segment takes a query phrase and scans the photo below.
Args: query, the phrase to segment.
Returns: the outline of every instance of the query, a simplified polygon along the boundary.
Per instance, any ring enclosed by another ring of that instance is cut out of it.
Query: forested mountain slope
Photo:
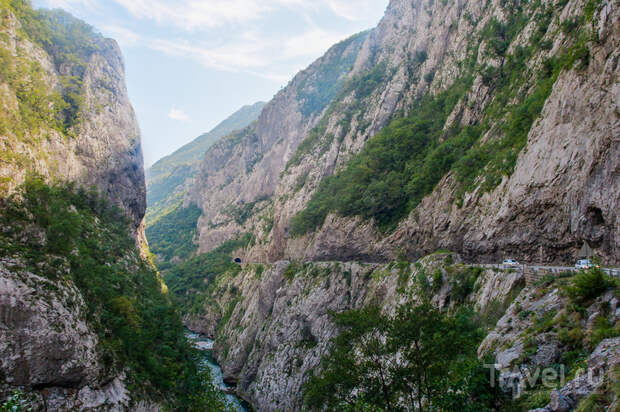
[[[147,225],[151,225],[171,209],[181,203],[186,192],[188,184],[197,172],[197,167],[208,149],[219,140],[234,131],[244,129],[257,119],[265,106],[265,102],[258,102],[252,105],[245,106],[217,125],[213,130],[198,137],[172,154],[160,160],[147,170]]]
[[[618,186],[618,73],[617,62],[618,26],[616,1],[521,2],[437,2],[393,0],[379,26],[365,36],[345,81],[339,81],[318,115],[304,116],[307,100],[296,79],[270,103],[259,121],[255,139],[233,140],[214,146],[206,155],[201,174],[186,201],[195,203],[204,211],[198,225],[200,251],[209,251],[222,241],[247,232],[255,233],[256,243],[247,256],[251,261],[289,258],[307,260],[346,259],[389,260],[401,252],[412,258],[440,248],[450,248],[476,259],[496,259],[506,252],[522,259],[542,259],[548,262],[570,261],[586,240],[610,263],[618,262],[618,192],[608,188]],[[280,152],[281,162],[261,158],[263,133],[270,130],[290,149]],[[225,168],[223,160],[245,150],[252,155],[234,168]],[[239,225],[228,222],[226,210],[252,209]],[[285,96],[291,96],[288,106],[278,106]],[[282,107],[279,116],[269,116],[276,107]]]
[[[27,0],[0,0],[0,410],[154,411],[166,408],[177,410],[221,410],[222,404],[207,379],[198,372],[195,354],[186,340],[180,318],[165,287],[151,263],[146,260],[148,252],[143,235],[146,195],[139,127],[127,96],[122,57],[117,43],[94,32],[91,27],[61,11],[34,11]]]
[[[196,204],[203,212],[198,224],[200,239],[200,253],[212,250],[224,241],[233,239],[251,227],[255,227],[257,235],[270,232],[271,201],[278,186],[286,163],[295,152],[300,143],[320,119],[352,69],[368,33],[362,33],[335,45],[325,55],[299,74],[265,106],[256,124],[222,140],[210,148],[202,162],[195,182],[185,200],[186,204]]]
[[[324,375],[340,359],[358,366],[346,354],[374,351],[363,343],[394,330],[382,329],[406,301],[420,302],[418,282],[430,291],[431,306],[455,317],[461,309],[473,311],[481,334],[465,342],[478,350],[465,374],[455,364],[439,393],[462,394],[461,379],[487,355],[507,369],[523,366],[515,375],[521,379],[533,367],[598,365],[609,373],[603,382],[585,388],[579,380],[551,393],[538,387],[516,409],[572,410],[587,395],[607,406],[618,405],[613,376],[618,350],[617,283],[598,273],[547,279],[523,289],[524,277],[514,278],[510,272],[484,272],[451,263],[408,263],[447,248],[469,262],[495,262],[509,256],[525,261],[569,264],[586,241],[606,265],[620,263],[620,82],[620,4],[617,0],[501,1],[392,0],[379,27],[338,45],[294,79],[266,107],[256,125],[215,145],[208,151],[184,204],[194,208],[199,255],[166,274],[185,311],[187,325],[216,337],[216,352],[227,377],[262,411],[297,410],[309,399],[311,407],[324,404],[361,411],[370,404],[382,410],[416,392],[410,388],[381,399],[373,398],[382,388],[379,384],[364,397],[354,387],[364,375]],[[376,324],[333,314],[367,309],[376,304],[380,315]],[[355,347],[327,356],[342,332],[358,333]],[[458,401],[437,397],[436,408],[455,411]],[[493,405],[482,407],[472,395],[471,410],[491,410]],[[402,320],[424,322],[426,318],[406,315]],[[306,381],[323,383],[323,399],[320,386],[307,388]],[[231,264],[231,257],[240,257],[246,266]],[[375,345],[376,351],[395,349]]]

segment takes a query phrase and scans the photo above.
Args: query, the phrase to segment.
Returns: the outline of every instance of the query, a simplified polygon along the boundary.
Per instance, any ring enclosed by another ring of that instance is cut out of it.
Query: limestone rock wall
[[[280,260],[358,260],[385,262],[403,252],[413,259],[443,248],[456,250],[469,260],[496,261],[510,255],[524,261],[570,263],[585,241],[589,243],[607,264],[618,264],[620,256],[618,204],[619,167],[618,50],[620,20],[618,0],[605,0],[597,3],[591,23],[598,38],[588,42],[589,67],[564,69],[559,75],[541,114],[529,132],[526,148],[520,152],[514,172],[488,194],[478,190],[465,194],[462,204],[457,199],[455,176],[448,173],[422,203],[389,234],[380,233],[372,222],[330,215],[320,229],[299,239],[289,236],[290,220],[306,206],[324,178],[335,173],[395,116],[404,115],[420,95],[440,93],[467,73],[468,57],[472,55],[479,67],[500,67],[506,60],[489,52],[490,44],[481,34],[492,19],[507,23],[516,13],[504,1],[447,2],[392,0],[380,24],[364,37],[343,87],[327,107],[308,116],[301,115],[303,100],[299,82],[326,64],[329,54],[294,79],[266,108],[257,125],[235,139],[226,139],[207,153],[192,195],[185,200],[199,205],[205,212],[198,225],[199,252],[211,250],[222,242],[248,232],[259,234],[256,244],[246,252],[246,260],[268,262]],[[542,40],[547,43],[529,59],[519,95],[531,93],[545,61],[569,51],[575,41],[563,28],[567,22],[583,18],[585,0],[572,0],[561,7],[545,1],[535,6],[521,2],[514,3],[528,19],[507,49],[509,53],[528,45],[537,28],[541,8],[552,8],[554,15]],[[473,124],[482,121],[497,92],[485,84],[482,73],[475,73],[471,89],[455,107],[444,127]],[[346,87],[375,69],[379,81],[367,90]],[[225,210],[250,205],[249,219],[236,223]],[[483,142],[503,138],[500,123],[481,138]],[[295,155],[301,141],[303,150]]]
[[[20,91],[0,75],[0,105],[2,120],[10,119],[10,127],[0,134],[0,181],[2,185],[0,196],[7,197],[30,175],[42,176],[48,182],[64,181],[95,189],[104,197],[125,211],[138,247],[147,247],[142,227],[146,204],[146,195],[139,127],[126,90],[123,57],[115,41],[94,34],[95,50],[84,60],[79,93],[83,99],[77,120],[65,134],[53,124],[25,125],[27,119],[21,113],[20,94],[41,92],[61,94],[64,90],[63,78],[82,70],[67,62],[60,64],[25,32],[22,22],[4,2],[0,9],[0,53],[9,57],[20,74],[33,70],[38,80],[30,79],[32,90]],[[52,274],[25,270],[17,255],[14,260],[0,261],[0,393],[4,396],[19,388],[26,391],[33,405],[41,410],[120,411],[129,409],[130,396],[122,374],[108,371],[100,350],[98,337],[87,320],[85,302],[77,287],[69,281],[54,281]],[[156,410],[157,406],[144,403],[139,410]]]
[[[218,279],[217,286],[208,297],[205,314],[195,318],[187,317],[186,324],[191,328],[215,338],[215,357],[222,366],[225,380],[238,384],[237,391],[261,411],[300,410],[302,403],[302,387],[308,376],[316,370],[322,357],[329,348],[330,339],[337,335],[338,330],[331,320],[330,313],[359,308],[372,303],[379,305],[388,313],[408,298],[404,290],[411,290],[417,275],[441,270],[443,275],[442,283],[432,301],[441,308],[450,308],[451,274],[459,257],[450,255],[438,255],[423,259],[417,264],[399,268],[394,264],[383,265],[351,262],[331,262],[299,264],[283,261],[267,266],[249,265],[235,277],[226,275]],[[468,298],[479,311],[484,312],[495,302],[508,306],[524,287],[525,280],[522,274],[488,270],[479,277],[473,294]]]
[[[17,387],[27,391],[30,404],[34,407],[51,410],[110,411],[123,411],[129,408],[130,397],[122,374],[117,376],[104,368],[98,346],[99,340],[87,323],[85,302],[75,285],[59,281],[53,281],[21,269],[17,261],[1,260],[0,268],[0,393],[10,394]]]
[[[88,188],[95,187],[100,193],[126,211],[133,224],[132,230],[141,241],[145,240],[142,227],[146,206],[146,193],[140,132],[136,117],[128,97],[125,81],[124,62],[119,46],[114,40],[96,37],[97,50],[91,53],[85,62],[81,93],[84,99],[77,123],[69,130],[74,136],[66,136],[50,125],[43,125],[37,130],[29,130],[27,135],[21,138],[15,133],[10,132],[0,136],[0,150],[10,153],[11,161],[0,164],[0,175],[8,184],[8,193],[21,184],[28,175],[35,173],[52,180],[75,182]],[[23,62],[20,71],[29,65],[41,66],[41,79],[51,91],[61,92],[61,77],[76,70],[69,64],[57,65],[53,57],[24,34],[21,22],[7,9],[2,9],[3,18],[0,31],[4,35],[0,41],[0,48]],[[15,91],[0,79],[0,103],[11,113],[19,113],[19,105]]]

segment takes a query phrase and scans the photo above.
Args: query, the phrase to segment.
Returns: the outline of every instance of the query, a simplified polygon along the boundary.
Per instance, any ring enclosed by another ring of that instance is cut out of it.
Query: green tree
[[[33,410],[29,403],[25,400],[22,392],[16,391],[5,401],[0,405],[0,412],[24,412]]]
[[[609,276],[599,268],[595,268],[590,270],[580,272],[572,279],[572,283],[566,289],[567,292],[572,302],[578,305],[583,305],[600,295],[608,289],[615,285],[616,281]]]
[[[333,347],[329,354],[323,361],[323,369],[321,374],[311,379],[306,386],[305,395],[306,405],[313,409],[319,409],[326,405],[330,410],[343,409],[353,410],[360,404],[377,407],[392,407],[394,396],[392,389],[393,383],[389,378],[390,365],[388,348],[382,338],[387,332],[389,326],[378,307],[373,306],[358,310],[333,315],[337,325],[344,330],[335,338]]]
[[[84,299],[84,315],[91,329],[98,334],[101,359],[106,370],[127,372],[127,382],[133,396],[137,399],[148,397],[176,411],[219,411],[225,408],[224,398],[212,385],[208,371],[200,371],[201,355],[187,341],[179,314],[153,268],[141,259],[129,230],[130,225],[126,216],[120,209],[110,204],[94,191],[88,191],[70,184],[49,185],[39,179],[30,179],[13,196],[0,202],[0,257],[19,257],[24,270],[47,277],[51,282],[76,285]],[[57,293],[53,289],[43,289],[47,293]]]
[[[505,399],[498,388],[491,387],[488,371],[476,355],[476,349],[482,337],[481,330],[474,322],[474,311],[463,309],[451,315],[442,312],[428,302],[404,304],[397,308],[393,316],[382,314],[379,308],[374,306],[334,315],[335,322],[343,331],[334,339],[332,348],[323,360],[320,372],[309,380],[305,387],[305,402],[307,407],[313,410],[366,410],[399,411],[411,410],[426,411],[434,410],[451,411],[495,411]]]

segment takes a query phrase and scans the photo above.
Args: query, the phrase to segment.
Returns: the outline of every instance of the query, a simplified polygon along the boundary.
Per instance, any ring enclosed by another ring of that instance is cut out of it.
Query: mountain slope
[[[303,404],[303,383],[320,369],[320,360],[339,330],[329,313],[378,304],[385,313],[413,293],[416,281],[436,289],[433,300],[440,308],[452,301],[456,293],[475,296],[458,302],[475,312],[489,303],[494,312],[481,353],[492,355],[503,366],[546,367],[562,361],[575,368],[575,355],[587,359],[603,337],[618,338],[617,316],[605,309],[604,320],[596,321],[598,308],[615,302],[614,282],[599,273],[544,279],[521,292],[522,281],[505,272],[487,273],[480,282],[451,263],[409,263],[444,248],[458,252],[467,262],[496,262],[509,255],[525,261],[571,264],[583,242],[589,243],[607,266],[620,263],[620,196],[615,188],[620,186],[620,108],[619,104],[620,4],[617,0],[501,1],[472,2],[417,0],[392,0],[383,20],[356,45],[354,56],[334,49],[297,77],[267,105],[256,126],[222,141],[207,152],[199,176],[184,201],[203,210],[197,226],[199,252],[218,253],[223,241],[250,238],[247,246],[232,252],[249,264],[242,268],[223,266],[221,273],[182,270],[170,272],[180,299],[185,304],[187,325],[216,337],[217,356],[226,374],[260,410],[297,409]],[[336,90],[313,115],[304,116],[303,77],[314,78],[338,54],[351,65],[328,90]],[[540,392],[520,410],[547,406],[550,394]],[[564,296],[581,287],[587,296],[577,307]],[[561,392],[581,391],[571,405],[595,389],[569,386]],[[602,359],[614,369],[616,354]],[[610,405],[618,396],[605,392]],[[559,392],[551,395],[560,404]],[[517,292],[520,300],[510,306]]]
[[[165,408],[180,410],[221,410],[222,402],[206,378],[198,373],[196,355],[185,338],[182,323],[159,276],[148,259],[142,224],[146,208],[145,187],[139,128],[126,91],[123,61],[117,43],[94,32],[91,27],[61,11],[33,10],[28,0],[1,0],[0,9],[0,329],[0,409],[23,410],[131,410],[156,411]],[[22,405],[4,404],[4,400],[15,393]]]
[[[200,253],[212,250],[224,241],[230,240],[254,227],[257,237],[268,233],[270,202],[264,201],[273,197],[285,165],[309,131],[316,125],[325,112],[331,100],[337,95],[353,67],[368,33],[360,33],[332,47],[325,55],[299,74],[267,104],[256,124],[219,142],[210,148],[202,162],[194,184],[185,199],[185,204],[195,203],[204,212],[198,223],[198,232],[200,236]],[[248,217],[260,215],[259,210],[266,217],[258,221]]]
[[[259,102],[252,105],[245,106],[223,121],[212,130],[200,136],[168,156],[164,157],[147,170],[147,225],[151,225],[161,217],[165,211],[179,203],[185,192],[185,187],[196,172],[196,167],[208,149],[221,138],[237,130],[244,129],[257,119],[265,106],[264,102]]]
[[[320,115],[289,125],[276,120],[302,114],[291,104],[279,117],[260,119],[264,131],[282,127],[277,135],[294,143],[295,150],[281,153],[285,162],[275,164],[256,157],[250,174],[231,167],[220,173],[221,157],[236,154],[215,146],[206,156],[201,175],[185,201],[195,203],[205,212],[198,223],[199,251],[209,251],[222,241],[247,232],[255,232],[257,241],[246,257],[253,261],[272,261],[285,258],[305,260],[347,259],[388,260],[402,252],[412,258],[446,247],[477,259],[499,259],[505,252],[524,260],[541,259],[546,262],[570,262],[585,241],[611,264],[618,260],[618,196],[605,188],[617,185],[617,123],[615,90],[618,72],[615,65],[617,29],[615,1],[588,1],[561,3],[462,4],[458,2],[393,1],[380,25],[365,37],[339,92]],[[259,199],[264,204],[246,215],[245,224],[232,224],[225,211],[243,209]],[[565,98],[581,120],[560,116]],[[248,139],[243,149],[255,154],[257,140]],[[280,96],[287,94],[303,99],[292,84]],[[581,104],[594,98],[604,104],[589,108]],[[275,222],[260,229],[257,221]],[[269,190],[256,190],[270,181]],[[546,161],[548,151],[558,154]],[[584,123],[583,119],[598,119],[593,123]],[[277,96],[267,109],[282,99]]]
[[[446,114],[434,117],[441,123],[437,139],[422,150],[422,159],[409,155],[379,165],[373,163],[395,154],[384,149],[412,141],[408,136],[399,142],[398,130],[391,130],[372,140],[357,160],[371,165],[364,177],[354,163],[329,183],[324,181],[298,222],[317,219],[315,227],[304,228],[292,222],[293,233],[317,232],[288,242],[291,258],[324,259],[363,256],[384,261],[404,252],[410,258],[442,248],[457,250],[474,259],[500,259],[505,253],[529,261],[571,262],[585,240],[610,264],[618,263],[618,216],[615,212],[619,197],[606,189],[618,184],[618,155],[616,100],[613,90],[618,85],[617,52],[618,29],[615,2],[570,2],[564,5],[533,4],[487,5],[485,9],[460,9],[450,2],[431,13],[454,18],[449,26],[433,19],[425,35],[451,39],[445,43],[437,41],[428,44],[428,58],[420,70],[434,73],[429,90],[435,102],[444,90],[453,93],[459,81],[468,81],[470,86],[457,94]],[[280,230],[286,230],[300,196],[309,196],[302,192],[282,206]],[[458,52],[449,45],[470,51],[457,62],[458,75],[451,59]],[[329,205],[321,201],[322,190],[343,202]],[[432,11],[415,7],[420,24]],[[281,193],[292,192],[295,172]],[[398,228],[386,231],[380,225],[386,219]],[[316,154],[309,154],[306,169],[317,163]],[[404,189],[391,194],[382,185],[399,186]],[[588,107],[579,102],[598,101],[597,107]],[[463,44],[469,37],[481,42],[478,48],[475,43]],[[469,21],[477,22],[472,33]],[[406,118],[416,120],[416,111]],[[307,188],[313,193],[317,185]]]
[[[96,186],[101,193],[127,211],[131,218],[135,232],[141,233],[146,196],[139,128],[124,85],[124,67],[118,44],[93,33],[89,26],[60,11],[33,12],[25,1],[3,2],[2,26],[2,100],[0,130],[2,146],[2,166],[0,170],[4,193],[9,192],[21,183],[29,173],[36,173],[51,179],[57,178],[78,182],[86,187]]]

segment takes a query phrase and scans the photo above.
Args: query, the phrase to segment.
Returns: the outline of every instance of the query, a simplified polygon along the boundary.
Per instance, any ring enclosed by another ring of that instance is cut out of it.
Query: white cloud
[[[85,9],[92,10],[96,9],[98,6],[98,0],[44,0],[41,2],[44,7],[53,9],[57,8],[61,8],[72,13],[76,13],[81,10]]]
[[[283,55],[288,58],[311,56],[319,56],[328,50],[332,46],[349,36],[346,34],[328,32],[317,27],[299,35],[287,39],[284,44]]]
[[[233,23],[245,23],[250,21],[259,20],[269,13],[282,9],[294,10],[299,13],[317,12],[323,9],[328,9],[339,17],[353,21],[362,20],[367,16],[369,11],[376,7],[375,0],[208,0],[113,0],[136,17],[155,21],[161,24],[170,24],[188,31],[199,29],[220,27]],[[89,2],[94,0],[49,0],[61,2]]]
[[[256,45],[242,43],[228,44],[225,46],[209,48],[196,45],[182,39],[172,40],[157,39],[149,42],[149,47],[156,50],[163,52],[169,55],[190,57],[207,67],[223,70],[232,71],[241,71],[244,69],[256,68],[265,66],[269,63],[257,52]],[[257,48],[262,48],[259,44]]]
[[[101,9],[100,16],[110,10],[103,6],[120,7],[130,14],[130,20],[115,19],[99,26],[104,34],[115,39],[124,47],[144,47],[169,55],[193,60],[208,68],[231,72],[249,74],[283,84],[298,70],[322,54],[331,46],[347,37],[357,30],[368,28],[374,23],[368,20],[369,15],[375,16],[388,0],[38,0],[50,7]],[[136,19],[154,22],[158,27],[154,30],[144,31],[140,24],[129,26],[125,22],[136,23]],[[334,18],[341,19],[343,26],[333,25]],[[297,23],[295,27],[285,20],[288,16]]]
[[[233,23],[245,23],[262,19],[269,13],[283,9],[291,10],[301,14],[308,13],[320,14],[319,12],[327,10],[339,17],[353,21],[364,20],[372,10],[376,10],[378,0],[39,0],[45,7],[54,8],[61,8],[71,11],[87,8],[92,10],[100,7],[111,1],[121,6],[135,17],[154,21],[164,25],[172,25],[179,28],[190,31],[201,28],[212,28],[224,26]]]
[[[337,15],[348,20],[357,21],[364,19],[368,14],[368,12],[374,8],[376,0],[323,0],[332,11]]]
[[[231,23],[239,23],[259,18],[268,9],[268,5],[256,0],[212,0],[208,1],[198,0],[178,0],[174,1],[152,0],[113,0],[135,16],[139,18],[153,20],[159,23],[172,24],[183,29],[191,30],[199,28],[212,28]]]
[[[102,32],[107,36],[114,39],[123,46],[128,47],[134,46],[140,43],[142,39],[140,35],[130,30],[120,26],[111,25],[107,25],[101,27]]]
[[[172,40],[160,39],[145,40],[147,47],[173,56],[189,58],[208,68],[237,73],[245,73],[280,83],[288,81],[300,68],[295,66],[290,73],[274,73],[274,67],[279,67],[300,58],[313,58],[322,54],[337,42],[346,38],[348,34],[336,34],[317,28],[313,28],[308,31],[292,37],[283,42],[278,38],[265,38],[251,32],[241,33],[238,38],[221,45],[211,46],[181,39]]]
[[[168,114],[168,117],[173,120],[184,122],[188,122],[190,121],[190,117],[183,111],[179,109],[173,107]]]

